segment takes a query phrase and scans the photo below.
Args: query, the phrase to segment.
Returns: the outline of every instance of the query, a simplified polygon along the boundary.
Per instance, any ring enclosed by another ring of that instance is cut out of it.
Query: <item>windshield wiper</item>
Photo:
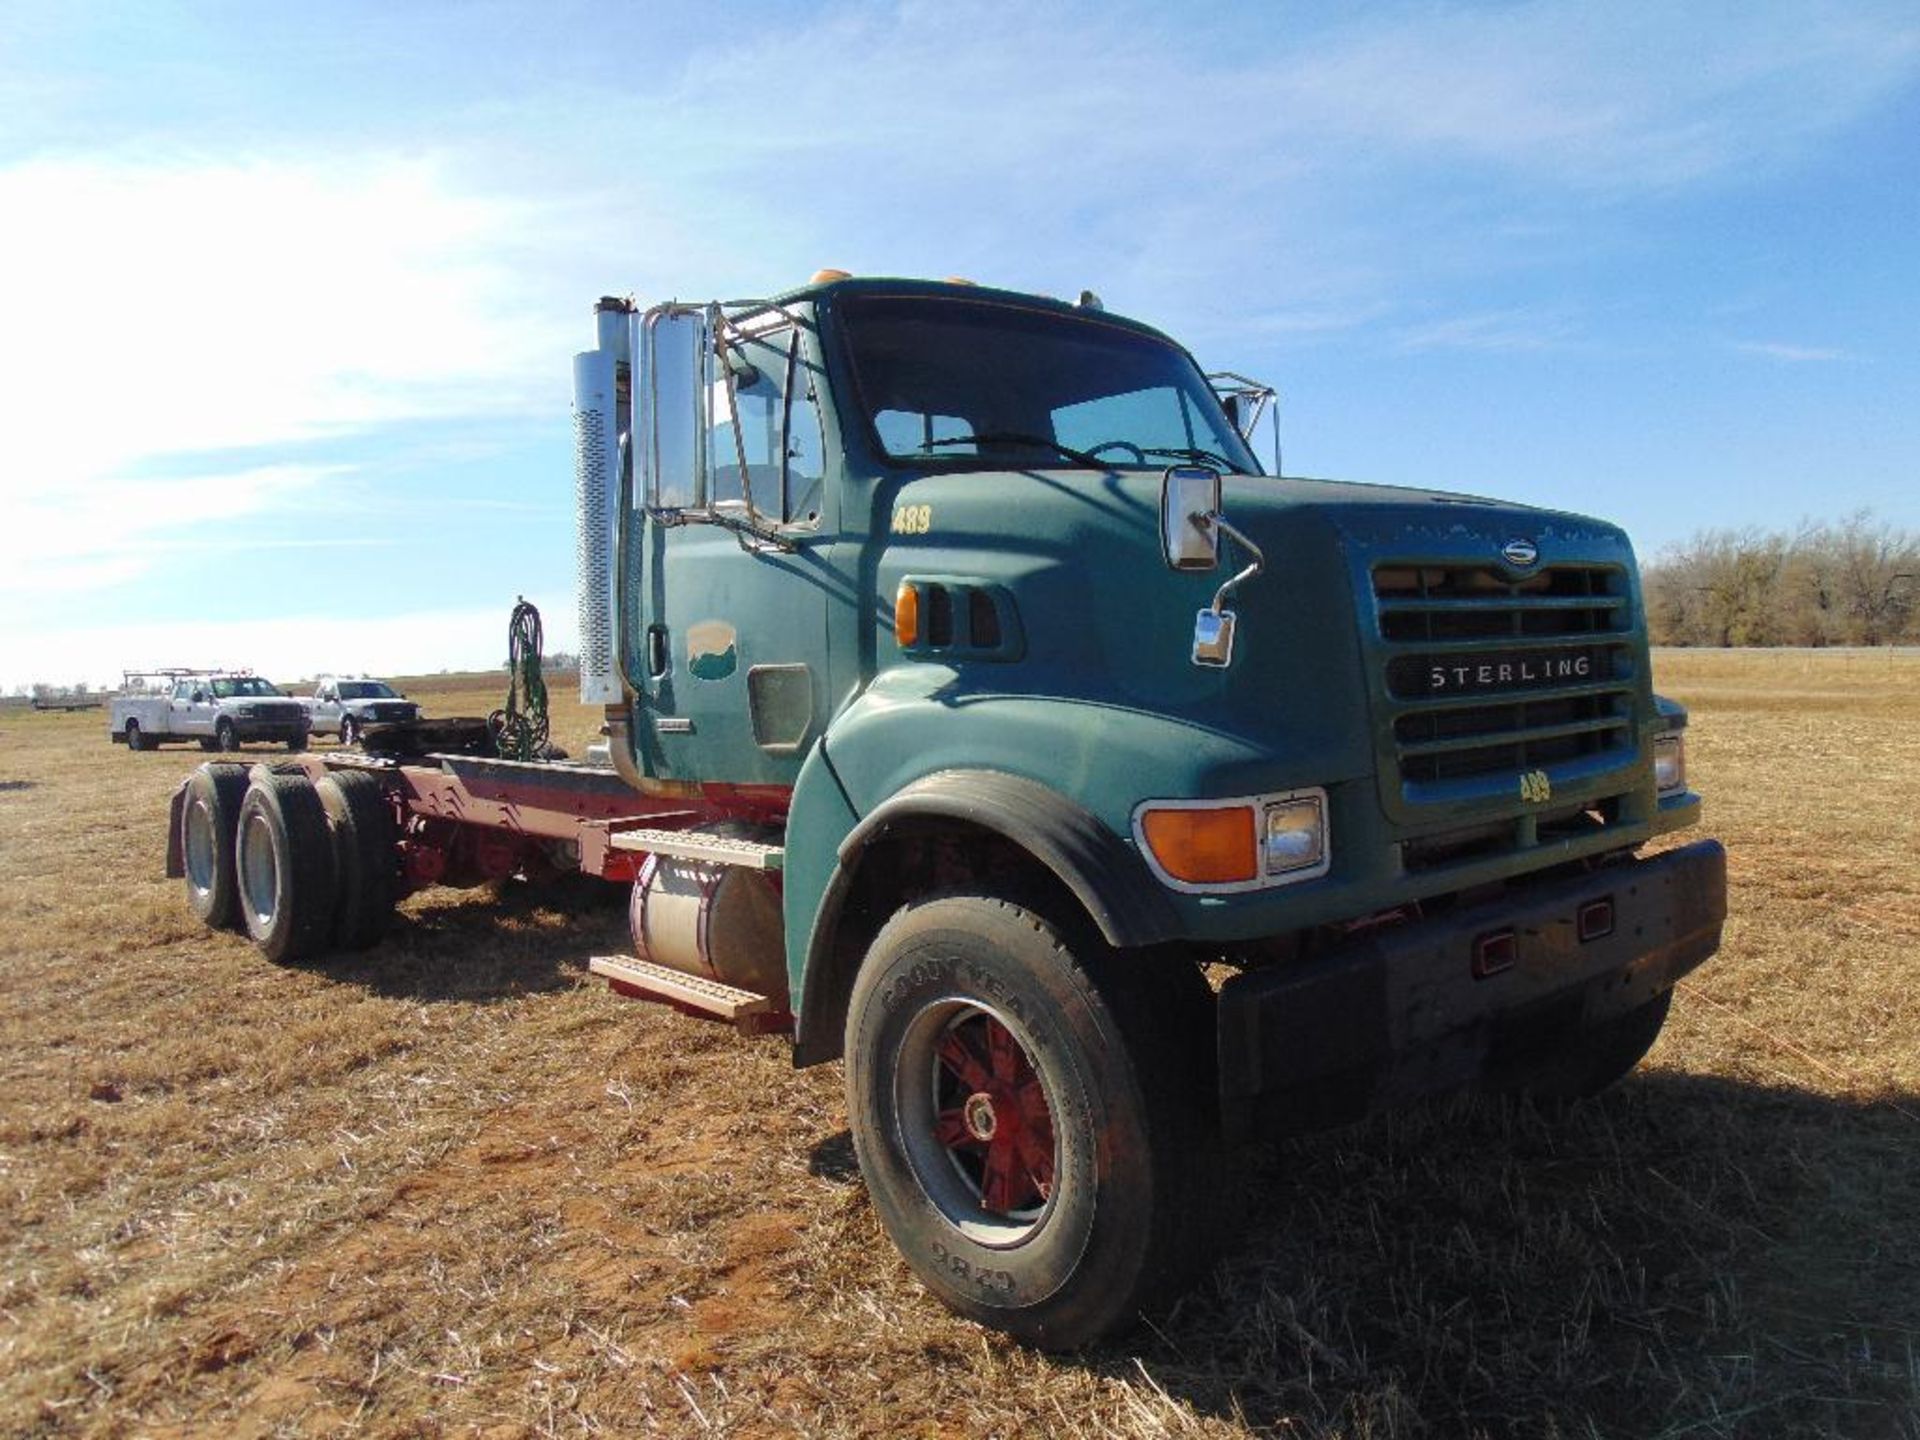
[[[1006,431],[992,431],[963,436],[945,437],[928,441],[919,448],[923,450],[937,447],[976,443],[984,445],[1023,445],[1050,450],[1084,467],[1104,470],[1110,468],[1093,456],[1049,438],[1026,433]]]
[[[1224,473],[1239,473],[1231,461],[1210,450],[1198,448],[1142,447],[1142,453],[1149,456],[1182,459],[1219,468]]]

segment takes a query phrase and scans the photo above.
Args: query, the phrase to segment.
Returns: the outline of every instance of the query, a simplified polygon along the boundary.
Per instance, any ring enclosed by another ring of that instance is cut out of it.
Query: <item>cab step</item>
[[[792,1029],[793,1015],[773,998],[631,956],[595,956],[589,960],[589,970],[607,979],[615,993],[666,1004],[686,1014],[727,1021],[746,1034],[778,1033]]]
[[[783,869],[785,848],[695,829],[673,830],[635,828],[614,831],[607,840],[611,848],[649,853],[665,857],[759,870],[777,872]]]

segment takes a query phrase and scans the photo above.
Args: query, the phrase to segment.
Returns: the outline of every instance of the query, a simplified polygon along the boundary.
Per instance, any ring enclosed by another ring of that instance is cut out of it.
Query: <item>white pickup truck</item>
[[[109,707],[109,738],[136,751],[152,749],[168,741],[198,740],[204,749],[232,751],[251,741],[283,742],[291,752],[306,749],[310,728],[305,707],[263,678],[247,673],[211,672],[173,675],[160,693],[116,695]]]
[[[314,696],[304,700],[313,733],[337,735],[343,745],[352,745],[368,724],[415,720],[419,718],[419,706],[384,682],[366,677],[352,678],[323,675],[317,681]]]

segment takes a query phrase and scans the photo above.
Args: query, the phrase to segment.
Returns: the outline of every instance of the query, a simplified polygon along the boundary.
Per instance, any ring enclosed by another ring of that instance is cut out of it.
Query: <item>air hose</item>
[[[538,608],[521,597],[513,609],[509,624],[509,691],[504,708],[491,713],[488,723],[497,754],[502,758],[527,761],[542,757],[548,752],[549,724],[547,693],[541,670],[543,635]]]

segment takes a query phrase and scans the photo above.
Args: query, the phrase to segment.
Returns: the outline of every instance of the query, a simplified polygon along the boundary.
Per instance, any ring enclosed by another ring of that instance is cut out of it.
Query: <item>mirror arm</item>
[[[1216,528],[1232,539],[1252,556],[1251,562],[1242,570],[1225,581],[1216,592],[1210,607],[1213,614],[1220,614],[1231,591],[1261,573],[1265,567],[1264,553],[1243,533],[1217,513],[1194,512],[1189,518],[1193,524],[1204,530]]]

